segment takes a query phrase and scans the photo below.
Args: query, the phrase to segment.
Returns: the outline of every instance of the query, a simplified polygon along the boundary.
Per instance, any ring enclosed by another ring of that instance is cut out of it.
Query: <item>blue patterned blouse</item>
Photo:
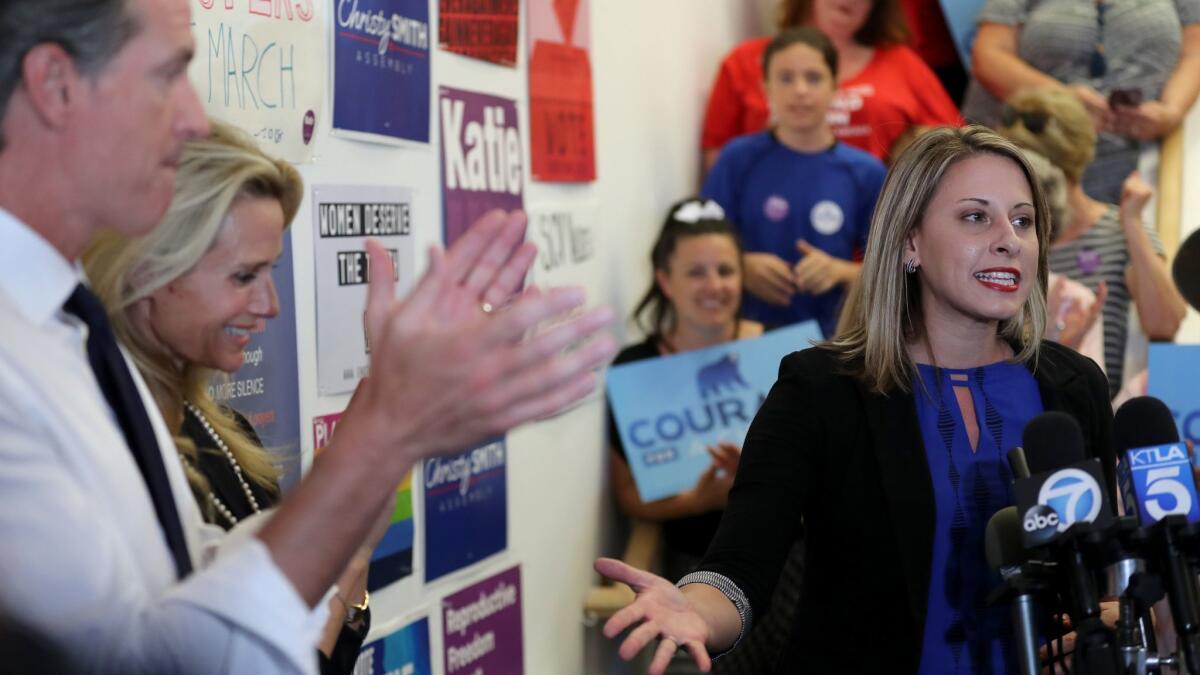
[[[935,496],[936,514],[929,593],[920,674],[1000,675],[1016,671],[1009,657],[1011,644],[1010,616],[1007,607],[987,608],[986,598],[1001,580],[987,565],[984,549],[984,536],[988,520],[998,510],[1014,503],[1006,452],[1019,444],[1025,424],[1044,410],[1033,374],[1020,364],[1003,362],[970,369],[945,369],[919,364],[914,397]],[[978,427],[978,445],[973,451],[955,393],[955,387],[965,388],[970,394]]]

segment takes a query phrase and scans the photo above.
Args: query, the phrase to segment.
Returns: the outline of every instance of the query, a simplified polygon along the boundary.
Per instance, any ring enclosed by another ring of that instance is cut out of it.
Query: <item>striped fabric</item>
[[[1106,7],[1103,37],[1098,34],[1097,8],[1094,0],[988,0],[978,16],[978,21],[1018,27],[1017,55],[1026,63],[1066,84],[1085,83],[1107,96],[1115,88],[1131,88],[1139,90],[1147,101],[1158,98],[1179,57],[1183,25],[1200,22],[1200,0],[1103,0]],[[1118,201],[1123,180],[1136,166],[1140,148],[1138,142],[1105,132],[1098,139],[1095,160],[1083,178],[1084,189],[1094,198],[1111,203]],[[972,80],[964,105],[964,117],[993,126],[998,120],[1001,104]],[[1091,60],[1097,41],[1102,37],[1108,68],[1104,77],[1093,79],[1090,72]]]
[[[1049,264],[1051,270],[1083,284],[1094,292],[1102,280],[1107,284],[1108,294],[1103,310],[1104,346],[1105,367],[1109,381],[1110,397],[1116,395],[1123,382],[1123,364],[1131,296],[1125,281],[1125,271],[1129,263],[1128,250],[1116,207],[1110,207],[1096,223],[1078,238],[1052,247],[1049,253]],[[1153,248],[1160,256],[1164,254],[1163,246],[1154,230],[1147,226],[1146,230]]]

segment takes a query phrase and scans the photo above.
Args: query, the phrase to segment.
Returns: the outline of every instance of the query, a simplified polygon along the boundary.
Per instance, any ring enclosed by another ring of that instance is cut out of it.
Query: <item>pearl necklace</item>
[[[199,422],[227,459],[253,513],[260,513],[260,507],[249,485],[243,476],[241,468],[233,454],[227,445],[219,436],[209,421],[197,407],[189,401],[185,401],[184,406]],[[234,526],[240,521],[225,504],[210,490],[206,496],[209,502],[217,512]],[[180,453],[181,459],[185,462],[189,461]]]

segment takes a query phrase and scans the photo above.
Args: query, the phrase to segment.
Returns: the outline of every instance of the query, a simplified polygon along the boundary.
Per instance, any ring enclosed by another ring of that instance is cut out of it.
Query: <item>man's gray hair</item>
[[[23,58],[36,44],[57,43],[74,58],[77,68],[86,75],[94,75],[101,71],[139,29],[137,18],[130,10],[130,0],[0,0],[0,121],[5,117],[10,98],[20,82]],[[0,136],[0,151],[5,142]]]

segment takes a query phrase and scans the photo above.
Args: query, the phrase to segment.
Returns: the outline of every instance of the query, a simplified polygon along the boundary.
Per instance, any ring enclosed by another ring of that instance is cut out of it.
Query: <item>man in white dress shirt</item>
[[[188,0],[4,0],[0,5],[0,426],[0,608],[61,644],[85,671],[124,673],[311,673],[316,671],[314,644],[323,621],[322,599],[408,469],[420,458],[454,451],[515,425],[550,413],[580,398],[593,387],[592,370],[613,353],[612,339],[595,336],[612,316],[606,309],[588,311],[528,340],[521,337],[544,320],[559,320],[584,301],[577,290],[524,295],[502,311],[491,311],[516,289],[533,256],[519,216],[490,215],[445,253],[431,252],[429,270],[408,298],[397,302],[390,274],[373,275],[365,318],[372,348],[371,377],[360,387],[323,458],[255,535],[222,540],[203,524],[176,457],[171,435],[135,369],[133,378],[157,440],[194,572],[179,579],[155,506],[117,419],[88,363],[88,327],[62,307],[82,279],[76,260],[102,227],[134,235],[150,230],[167,209],[183,142],[206,133],[207,122],[185,72],[193,51]],[[376,244],[368,249],[379,270],[391,264],[386,252]]]

